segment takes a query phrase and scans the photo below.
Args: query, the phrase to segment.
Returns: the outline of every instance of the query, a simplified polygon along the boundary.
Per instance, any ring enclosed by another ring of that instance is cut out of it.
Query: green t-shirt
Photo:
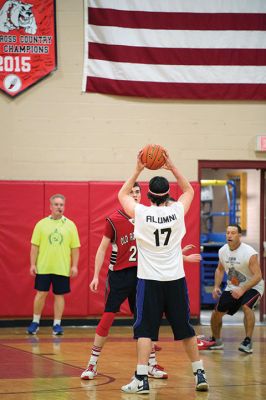
[[[32,236],[31,243],[39,247],[39,250],[37,260],[37,274],[54,274],[66,276],[70,276],[71,253],[71,249],[80,247],[80,243],[77,229],[75,224],[70,220],[63,216],[57,220],[53,219],[49,216],[39,221],[35,227]]]

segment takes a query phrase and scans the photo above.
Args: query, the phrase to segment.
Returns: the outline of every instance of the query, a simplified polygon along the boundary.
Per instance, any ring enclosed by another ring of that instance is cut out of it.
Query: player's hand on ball
[[[144,168],[145,168],[146,164],[142,162],[142,156],[143,150],[141,150],[138,152],[137,161],[137,170],[141,172]]]
[[[171,159],[170,158],[168,151],[165,149],[164,148],[164,152],[163,154],[165,161],[165,162],[162,168],[166,169],[167,170],[173,170],[174,166],[175,167]]]

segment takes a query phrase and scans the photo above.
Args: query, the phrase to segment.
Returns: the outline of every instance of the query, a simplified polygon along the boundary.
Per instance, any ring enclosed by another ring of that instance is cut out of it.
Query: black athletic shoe
[[[205,374],[205,371],[200,369],[199,369],[194,373],[196,385],[196,390],[199,391],[208,391],[209,387]]]

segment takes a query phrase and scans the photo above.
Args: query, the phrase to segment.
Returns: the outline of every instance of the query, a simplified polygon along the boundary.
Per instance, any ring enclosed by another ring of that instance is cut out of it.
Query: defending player
[[[133,220],[121,209],[111,214],[106,220],[104,235],[96,254],[94,276],[90,284],[90,289],[95,293],[97,292],[99,283],[99,276],[104,260],[106,252],[110,244],[112,245],[112,250],[107,280],[108,290],[104,313],[97,327],[90,358],[86,370],[82,372],[81,378],[85,380],[92,379],[97,375],[97,363],[113,322],[116,313],[120,311],[120,307],[127,298],[128,300],[131,312],[134,313],[136,293],[137,275],[137,250],[134,235],[134,229]],[[169,376],[157,363],[154,346],[153,346],[149,359],[149,376],[158,379],[165,379]],[[139,184],[135,182],[130,194],[131,197],[136,204],[140,203],[141,195],[141,190]]]

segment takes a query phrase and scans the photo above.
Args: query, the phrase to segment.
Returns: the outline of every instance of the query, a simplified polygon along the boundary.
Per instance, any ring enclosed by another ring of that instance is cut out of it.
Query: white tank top
[[[226,291],[232,290],[234,287],[242,286],[252,278],[252,274],[249,268],[249,260],[252,255],[258,254],[255,249],[245,243],[241,243],[239,247],[235,250],[231,251],[227,243],[219,249],[219,259],[225,270],[228,275]],[[264,281],[262,280],[252,288],[256,290],[262,295],[264,291]]]
[[[181,246],[181,242],[186,232],[184,217],[184,208],[182,202],[176,202],[169,206],[155,206],[153,205],[149,207],[139,204],[135,208],[135,227],[134,234],[136,239],[138,251],[138,278],[162,281],[170,281],[179,279],[185,276],[184,272]]]

